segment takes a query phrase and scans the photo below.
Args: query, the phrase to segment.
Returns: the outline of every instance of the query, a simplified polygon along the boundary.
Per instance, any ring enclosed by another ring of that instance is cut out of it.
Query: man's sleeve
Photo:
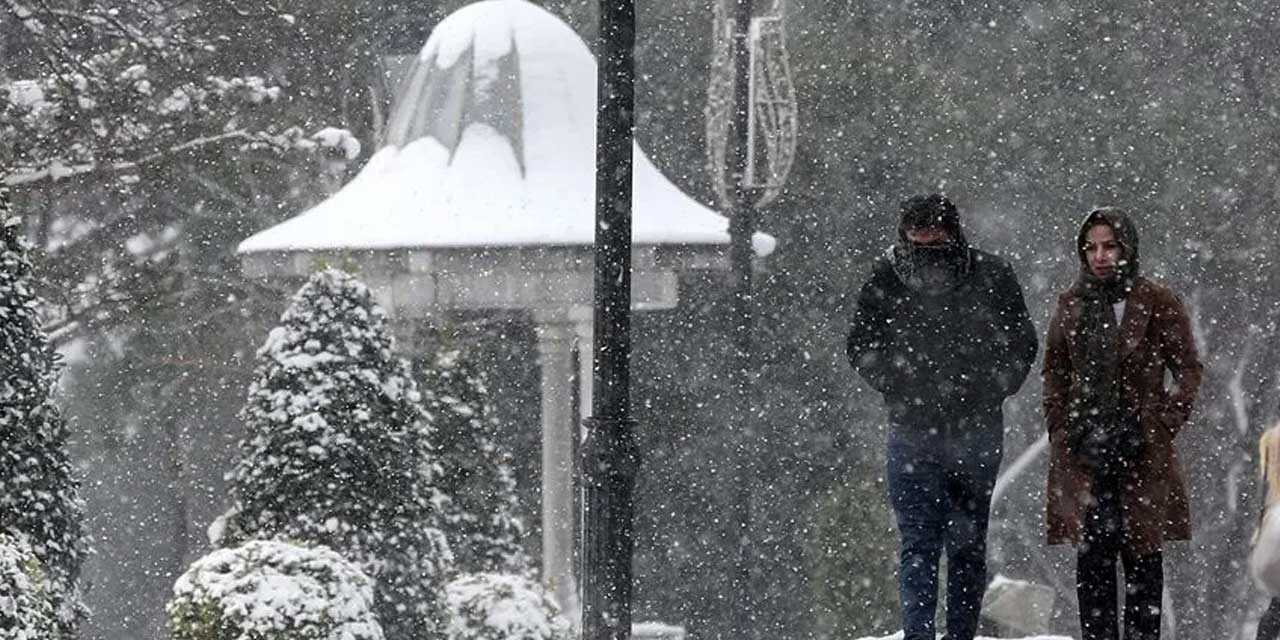
[[[851,323],[846,345],[848,358],[851,365],[873,388],[885,394],[900,384],[900,378],[892,361],[893,339],[890,323],[889,302],[873,268],[873,273],[864,284],[860,292],[855,313]]]

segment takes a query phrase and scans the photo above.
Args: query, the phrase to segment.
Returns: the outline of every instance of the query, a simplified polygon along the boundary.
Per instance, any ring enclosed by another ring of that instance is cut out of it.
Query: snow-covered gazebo
[[[380,148],[352,181],[320,205],[245,240],[239,247],[244,271],[253,277],[304,278],[318,262],[358,264],[361,275],[394,319],[420,321],[450,310],[499,309],[528,311],[536,324],[542,373],[542,526],[543,578],[575,621],[579,605],[574,564],[574,440],[579,416],[572,415],[572,349],[576,340],[587,354],[591,347],[594,221],[595,61],[582,39],[555,16],[525,0],[483,0],[457,11],[438,25],[403,80]],[[635,147],[633,222],[633,305],[638,309],[672,308],[677,302],[677,273],[684,268],[727,268],[728,221],[679,190]],[[580,407],[590,408],[591,358],[584,357],[580,366]],[[773,249],[773,239],[758,233],[753,244],[761,257]]]

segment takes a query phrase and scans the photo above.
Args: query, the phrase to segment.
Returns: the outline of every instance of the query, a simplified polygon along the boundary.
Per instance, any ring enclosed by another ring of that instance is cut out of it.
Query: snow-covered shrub
[[[281,539],[328,546],[357,564],[375,581],[376,612],[390,640],[428,640],[442,636],[446,614],[442,587],[452,571],[452,556],[440,526],[440,504],[446,501],[433,487],[434,475],[440,470],[431,448],[432,431],[406,362],[394,356],[383,310],[375,305],[367,288],[350,275],[333,269],[317,273],[299,291],[259,352],[255,378],[241,416],[248,433],[241,443],[241,458],[230,475],[234,502],[222,529],[224,546],[246,539]]]
[[[0,184],[0,529],[24,534],[44,571],[50,597],[56,610],[60,637],[72,638],[83,608],[76,587],[82,556],[81,504],[77,495],[78,485],[73,476],[67,447],[69,436],[67,425],[51,399],[59,368],[56,354],[40,327],[28,244],[22,235],[18,218],[9,217],[8,195]]]
[[[325,127],[316,132],[305,142],[299,146],[317,145],[321,148],[335,150],[347,161],[352,161],[359,157],[362,147],[358,138],[348,129],[332,127]]]
[[[506,574],[481,573],[477,574],[464,574],[447,584],[447,595],[451,617],[448,636],[449,640],[568,640],[571,636],[570,626],[548,594],[539,584],[523,576]]]
[[[250,541],[239,547],[216,550],[193,563],[174,585],[174,596],[167,606],[172,640],[383,640],[382,630],[373,611],[373,583],[358,567],[325,547],[303,547],[280,541]]]
[[[21,537],[0,533],[0,638],[7,640],[46,640],[57,636],[58,631],[53,604],[46,589],[46,580],[39,561],[32,550]]]
[[[484,376],[463,347],[437,335],[430,340],[425,353],[416,362],[424,406],[431,417],[441,471],[436,486],[451,499],[445,510],[445,529],[460,571],[472,573],[482,572],[525,573],[531,571],[531,560],[521,544],[524,527],[516,515],[518,506],[510,455],[497,445],[498,426]]]

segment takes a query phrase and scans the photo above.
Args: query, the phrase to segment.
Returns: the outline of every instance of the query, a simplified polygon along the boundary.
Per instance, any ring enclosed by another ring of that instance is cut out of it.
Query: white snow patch
[[[684,627],[654,622],[645,622],[632,624],[632,636],[638,640],[683,640],[686,636],[686,631]]]
[[[38,80],[17,80],[1,85],[0,89],[7,92],[9,102],[19,106],[33,108],[40,106],[45,102],[43,90]]]
[[[311,139],[323,147],[341,150],[346,160],[350,161],[359,157],[362,147],[357,137],[350,130],[334,127],[325,127],[312,135]]]
[[[220,545],[226,533],[229,518],[234,514],[231,510],[218,516],[210,523],[206,529],[206,535],[207,539],[212,546]]]
[[[343,357],[338,355],[326,352],[314,353],[316,354],[300,353],[290,353],[286,355],[278,355],[277,360],[282,367],[299,370],[310,369],[318,366],[324,364],[343,361]]]
[[[1023,637],[1019,640],[1072,640],[1070,637],[1064,636],[1036,635],[1038,636],[1029,636]],[[902,640],[905,635],[901,631],[888,636],[873,637],[868,636],[858,640]],[[978,636],[974,640],[1014,640],[1009,638],[1000,639],[983,636]]]

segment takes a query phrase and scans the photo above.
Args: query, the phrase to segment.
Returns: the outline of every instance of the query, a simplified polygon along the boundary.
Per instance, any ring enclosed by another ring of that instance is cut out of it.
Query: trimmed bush
[[[490,573],[463,574],[448,584],[446,589],[451,618],[448,631],[449,640],[568,640],[571,636],[569,624],[560,614],[559,609],[539,584],[522,576]]]
[[[173,640],[383,640],[383,633],[373,611],[373,582],[355,565],[325,547],[303,547],[279,541],[250,541],[237,548],[217,550],[196,561],[176,582],[173,597],[167,608]]]

